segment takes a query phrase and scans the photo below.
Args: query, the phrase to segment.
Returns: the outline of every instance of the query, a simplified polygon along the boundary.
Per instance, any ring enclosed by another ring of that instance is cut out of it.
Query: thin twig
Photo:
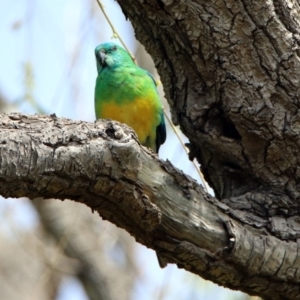
[[[101,0],[96,0],[102,12],[110,26],[113,32],[113,36],[114,38],[118,38],[123,46],[126,50],[131,56],[133,61],[135,61],[135,57],[133,56],[123,40],[116,30],[114,26],[106,13],[103,4],[99,1]]]
[[[169,117],[165,111],[164,110],[164,115],[166,118],[168,122],[172,128],[174,132],[179,140],[187,155],[189,154],[188,151],[188,150],[179,134],[178,130],[176,128]],[[202,181],[204,188],[204,189],[208,194],[208,186],[199,167],[196,164],[194,160],[192,162],[199,175],[201,181]]]

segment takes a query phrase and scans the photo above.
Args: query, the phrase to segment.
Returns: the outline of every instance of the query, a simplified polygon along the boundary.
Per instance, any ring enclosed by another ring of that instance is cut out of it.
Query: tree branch
[[[284,242],[274,237],[264,228],[266,222],[258,217],[252,217],[229,207],[206,194],[197,183],[167,162],[162,161],[152,152],[140,146],[133,131],[129,128],[116,122],[101,120],[93,124],[57,118],[53,116],[26,116],[19,114],[1,114],[0,149],[1,153],[0,194],[6,197],[53,198],[64,199],[68,198],[86,205],[106,219],[131,233],[137,241],[157,251],[164,262],[175,263],[180,267],[225,286],[261,296],[270,299],[299,299],[300,263],[297,244]],[[272,275],[272,282],[268,281]]]
[[[90,300],[114,300],[119,299],[121,293],[124,300],[131,299],[131,292],[136,276],[136,270],[134,264],[126,263],[125,266],[117,266],[105,253],[105,246],[113,235],[118,241],[117,234],[125,235],[123,231],[119,231],[112,225],[109,229],[106,225],[106,232],[99,237],[99,229],[103,233],[103,229],[99,228],[99,218],[96,215],[92,216],[90,210],[86,207],[78,206],[75,202],[65,201],[63,205],[57,201],[41,201],[41,198],[36,198],[32,202],[39,215],[43,227],[48,238],[54,238],[56,244],[64,254],[77,262],[70,273],[75,275],[81,283]],[[129,249],[125,249],[126,252],[132,253]],[[125,241],[123,245],[126,247]]]

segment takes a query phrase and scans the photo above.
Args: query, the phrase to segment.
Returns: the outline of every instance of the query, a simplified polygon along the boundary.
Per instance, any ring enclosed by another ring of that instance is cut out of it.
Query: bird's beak
[[[101,52],[100,53],[101,64],[104,65],[105,63],[106,58],[106,54]]]

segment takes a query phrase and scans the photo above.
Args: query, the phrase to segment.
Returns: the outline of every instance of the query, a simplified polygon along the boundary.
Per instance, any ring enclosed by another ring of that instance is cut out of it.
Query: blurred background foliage
[[[164,269],[160,269],[154,252],[136,243],[128,233],[105,221],[84,206],[67,200],[63,202],[56,200],[1,199],[0,204],[1,225],[0,229],[0,299],[35,299],[78,300],[93,299],[98,300],[141,299],[145,300],[198,299],[252,299],[245,294],[228,290],[171,265]],[[0,108],[2,112],[42,113],[47,114],[54,113],[58,116],[87,121],[94,121],[94,88],[96,73],[94,50],[97,44],[112,40],[119,44],[95,0],[0,0]],[[150,57],[136,40],[130,22],[126,21],[117,3],[112,0],[103,0],[104,9],[119,34],[135,57],[140,66],[147,69],[159,80],[156,70]],[[160,157],[166,159],[200,182],[197,172],[187,157],[175,134],[168,125],[168,134],[167,143],[161,148]],[[167,102],[163,97],[163,89],[160,84],[159,90],[166,110],[168,110]]]

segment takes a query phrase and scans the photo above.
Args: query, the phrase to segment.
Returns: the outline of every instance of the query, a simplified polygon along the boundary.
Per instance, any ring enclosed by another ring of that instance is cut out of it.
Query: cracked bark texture
[[[260,275],[267,261],[254,260],[256,248],[264,255],[277,252],[281,267],[288,259],[292,265],[285,271],[285,282],[298,281],[298,274],[295,270],[299,263],[295,257],[286,255],[288,251],[299,243],[300,231],[299,204],[300,195],[299,140],[300,119],[299,114],[299,74],[300,10],[299,1],[293,0],[254,1],[248,0],[185,1],[175,0],[117,0],[125,15],[132,23],[137,37],[152,56],[163,82],[165,93],[170,105],[174,123],[178,124],[190,140],[190,158],[196,157],[201,165],[201,169],[206,179],[213,188],[217,199],[231,208],[230,215],[247,226],[263,229],[274,237],[286,242],[286,249],[282,250],[262,238],[256,241],[261,245],[250,243],[248,245],[254,265],[247,277]],[[270,286],[262,288],[263,282],[252,284],[252,293],[257,293],[266,298],[275,299],[295,299],[297,292],[292,296],[288,293],[285,285],[281,284],[281,292],[277,294],[278,286],[271,293],[272,285],[277,281],[273,275],[269,279]],[[242,265],[249,267],[250,259],[244,261]],[[242,287],[245,283],[244,278],[240,282]],[[278,275],[281,271],[273,273]]]
[[[135,29],[136,35],[153,57],[160,74],[172,111],[173,119],[190,139],[191,155],[197,157],[207,180],[213,188],[217,197],[231,206],[263,217],[299,215],[300,170],[299,166],[299,136],[300,120],[298,116],[299,104],[299,37],[300,9],[298,1],[187,1],[165,0],[158,1],[148,0],[141,1],[119,0],[125,16],[130,19]]]
[[[139,145],[134,132],[126,126],[113,121],[101,120],[92,124],[84,122],[45,116],[27,116],[20,114],[0,114],[0,183],[0,194],[6,197],[16,197],[70,199],[84,204],[100,214],[103,218],[125,229],[139,242],[157,251],[164,264],[174,263],[178,266],[227,287],[262,296],[267,299],[300,299],[300,260],[299,243],[292,241],[286,241],[276,235],[274,228],[283,226],[280,217],[274,217],[271,222],[265,218],[233,208],[206,194],[196,182],[167,162],[160,161],[154,153]],[[293,225],[297,230],[297,219],[293,218],[293,223],[284,223],[285,228]],[[247,198],[250,203],[252,194]]]

